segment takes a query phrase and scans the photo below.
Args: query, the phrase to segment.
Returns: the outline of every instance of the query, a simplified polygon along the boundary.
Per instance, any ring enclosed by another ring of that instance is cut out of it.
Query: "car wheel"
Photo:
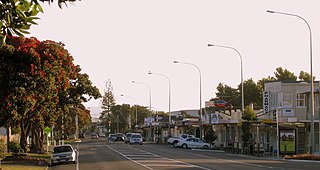
[[[187,147],[188,149],[187,144],[183,144],[182,147],[183,149],[187,149]]]
[[[176,148],[177,146],[178,141],[174,141],[173,143],[173,147]]]
[[[203,149],[204,148],[205,149],[209,149],[209,146],[208,145],[204,145]]]
[[[73,164],[76,164],[76,161],[73,161]]]

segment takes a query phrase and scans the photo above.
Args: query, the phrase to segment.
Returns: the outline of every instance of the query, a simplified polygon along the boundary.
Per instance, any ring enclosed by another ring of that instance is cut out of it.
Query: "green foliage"
[[[217,136],[214,130],[212,129],[208,129],[210,130],[206,131],[205,137],[205,141],[211,144],[217,139]]]
[[[263,101],[262,97],[262,93],[258,87],[258,85],[254,82],[252,78],[251,79],[245,80],[244,83],[244,96],[245,106],[251,104],[249,103],[253,103],[255,105],[253,106],[258,106],[262,107],[262,101]],[[239,85],[238,88],[241,89],[241,85]]]
[[[295,81],[297,80],[297,76],[294,75],[294,73],[289,71],[289,70],[281,68],[283,67],[278,67],[277,69],[276,67],[276,72],[274,72],[276,79],[280,81]]]
[[[0,118],[0,126],[9,122],[19,124],[21,132],[21,139],[20,143],[26,151],[26,138],[32,128],[36,132],[40,132],[44,126],[52,126],[62,112],[67,114],[70,107],[78,106],[82,102],[86,102],[92,97],[97,98],[100,94],[97,88],[92,86],[87,75],[78,73],[81,71],[80,66],[74,65],[73,58],[64,47],[64,44],[48,40],[40,42],[35,38],[25,38],[13,37],[7,39],[7,44],[0,48],[0,84],[2,88],[0,90],[0,107],[1,111]],[[88,115],[87,111],[81,115],[87,116],[86,121],[92,119]],[[41,143],[42,139],[37,137],[37,143]],[[89,99],[84,98],[85,95],[89,96]]]
[[[21,148],[20,144],[14,141],[10,141],[8,144],[9,151],[13,153],[23,153],[24,151],[22,147]]]
[[[242,115],[242,119],[246,121],[255,121],[257,118],[257,116],[253,109],[249,106],[246,106],[244,111]]]
[[[250,134],[251,124],[252,123],[248,122],[244,121],[246,122],[242,122],[241,128],[242,132],[242,136],[241,136],[244,146],[247,146],[247,144],[250,138]]]
[[[311,80],[311,75],[309,73],[302,71],[300,71],[299,78],[300,80],[310,82]],[[313,77],[313,80],[315,80],[315,77]]]
[[[5,145],[4,140],[0,139],[0,160],[2,160],[4,158],[5,154]]]
[[[104,110],[100,113],[100,117],[99,118],[101,122],[106,123],[106,119],[105,121],[107,115],[111,114],[111,109],[114,105],[115,107],[115,100],[113,92],[113,87],[109,78],[106,83],[106,89],[102,98],[102,108]]]
[[[243,141],[245,146],[246,146],[248,141],[249,141],[250,137],[251,122],[257,120],[257,116],[253,109],[251,107],[247,106],[246,106],[244,111],[242,115],[242,120],[243,118],[244,122],[242,122],[242,127],[241,125],[242,133],[242,141]]]
[[[6,41],[6,36],[13,37],[11,36],[15,34],[21,37],[25,34],[29,34],[28,30],[29,30],[32,25],[36,25],[38,24],[34,21],[40,18],[36,17],[40,11],[43,13],[43,9],[39,3],[39,1],[44,2],[48,2],[49,4],[54,1],[52,0],[2,0],[0,4],[0,21],[1,19],[0,26],[0,32],[1,30],[0,39],[0,48]],[[77,0],[58,0],[58,4],[60,8],[62,8],[62,4],[66,4],[66,2],[73,2]]]
[[[238,89],[230,88],[232,87],[222,84],[224,83],[219,83],[217,87],[216,97],[222,100],[224,100],[231,103],[235,108],[241,108],[241,97],[239,92]]]

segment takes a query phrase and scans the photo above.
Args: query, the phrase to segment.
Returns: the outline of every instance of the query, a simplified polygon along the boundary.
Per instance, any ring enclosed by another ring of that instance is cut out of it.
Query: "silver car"
[[[71,162],[75,164],[77,160],[77,150],[75,149],[73,149],[72,145],[68,144],[64,144],[66,145],[55,146],[53,149],[53,152],[51,156],[51,163],[49,165],[51,166],[58,163],[62,163]]]
[[[203,142],[201,139],[197,138],[189,138],[186,140],[181,140],[177,143],[177,147],[181,147],[185,149],[188,148],[199,148],[210,149],[210,144],[208,143]]]
[[[131,134],[131,135],[129,143],[132,144],[138,144],[142,145],[143,143],[143,139],[141,135],[142,134],[135,133]]]

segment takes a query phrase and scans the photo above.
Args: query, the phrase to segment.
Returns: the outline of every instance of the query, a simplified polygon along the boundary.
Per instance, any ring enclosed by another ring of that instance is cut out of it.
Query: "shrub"
[[[9,146],[9,150],[13,153],[22,153],[23,151],[23,150],[20,145],[20,144],[14,141],[10,141],[8,144]]]
[[[0,140],[0,160],[2,160],[4,158],[5,154],[4,155],[5,149],[5,145],[3,140],[1,138]]]

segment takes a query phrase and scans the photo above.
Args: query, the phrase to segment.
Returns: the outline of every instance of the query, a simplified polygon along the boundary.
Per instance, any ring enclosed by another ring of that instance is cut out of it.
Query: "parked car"
[[[75,164],[77,160],[77,154],[78,154],[76,149],[73,149],[72,145],[68,144],[64,144],[66,145],[55,146],[53,149],[53,152],[51,156],[51,163],[49,165],[51,166],[58,163],[73,162]]]
[[[131,135],[129,143],[132,144],[138,144],[142,145],[143,143],[143,139],[141,135],[142,134],[135,133],[131,134]]]
[[[208,143],[203,142],[201,139],[192,137],[193,138],[189,138],[186,140],[181,140],[177,143],[177,147],[181,147],[185,149],[188,148],[201,148],[208,149],[210,148],[210,144]]]
[[[109,134],[108,137],[108,142],[114,142],[116,139],[117,138],[115,134]]]
[[[116,138],[115,141],[118,141],[125,142],[126,136],[124,134],[120,133],[115,133]]]
[[[99,135],[97,136],[101,137],[105,137],[105,133],[99,133]]]
[[[173,147],[177,147],[177,143],[180,141],[183,141],[188,139],[189,138],[194,138],[194,136],[192,135],[186,134],[182,134],[178,137],[170,137],[167,141],[167,143],[173,145]]]
[[[125,143],[129,143],[130,141],[130,140],[132,133],[126,133],[126,138]]]
[[[99,139],[99,138],[98,134],[94,133],[91,134],[91,139]]]
[[[84,138],[85,136],[85,134],[84,133],[80,133],[79,136],[79,138]]]

